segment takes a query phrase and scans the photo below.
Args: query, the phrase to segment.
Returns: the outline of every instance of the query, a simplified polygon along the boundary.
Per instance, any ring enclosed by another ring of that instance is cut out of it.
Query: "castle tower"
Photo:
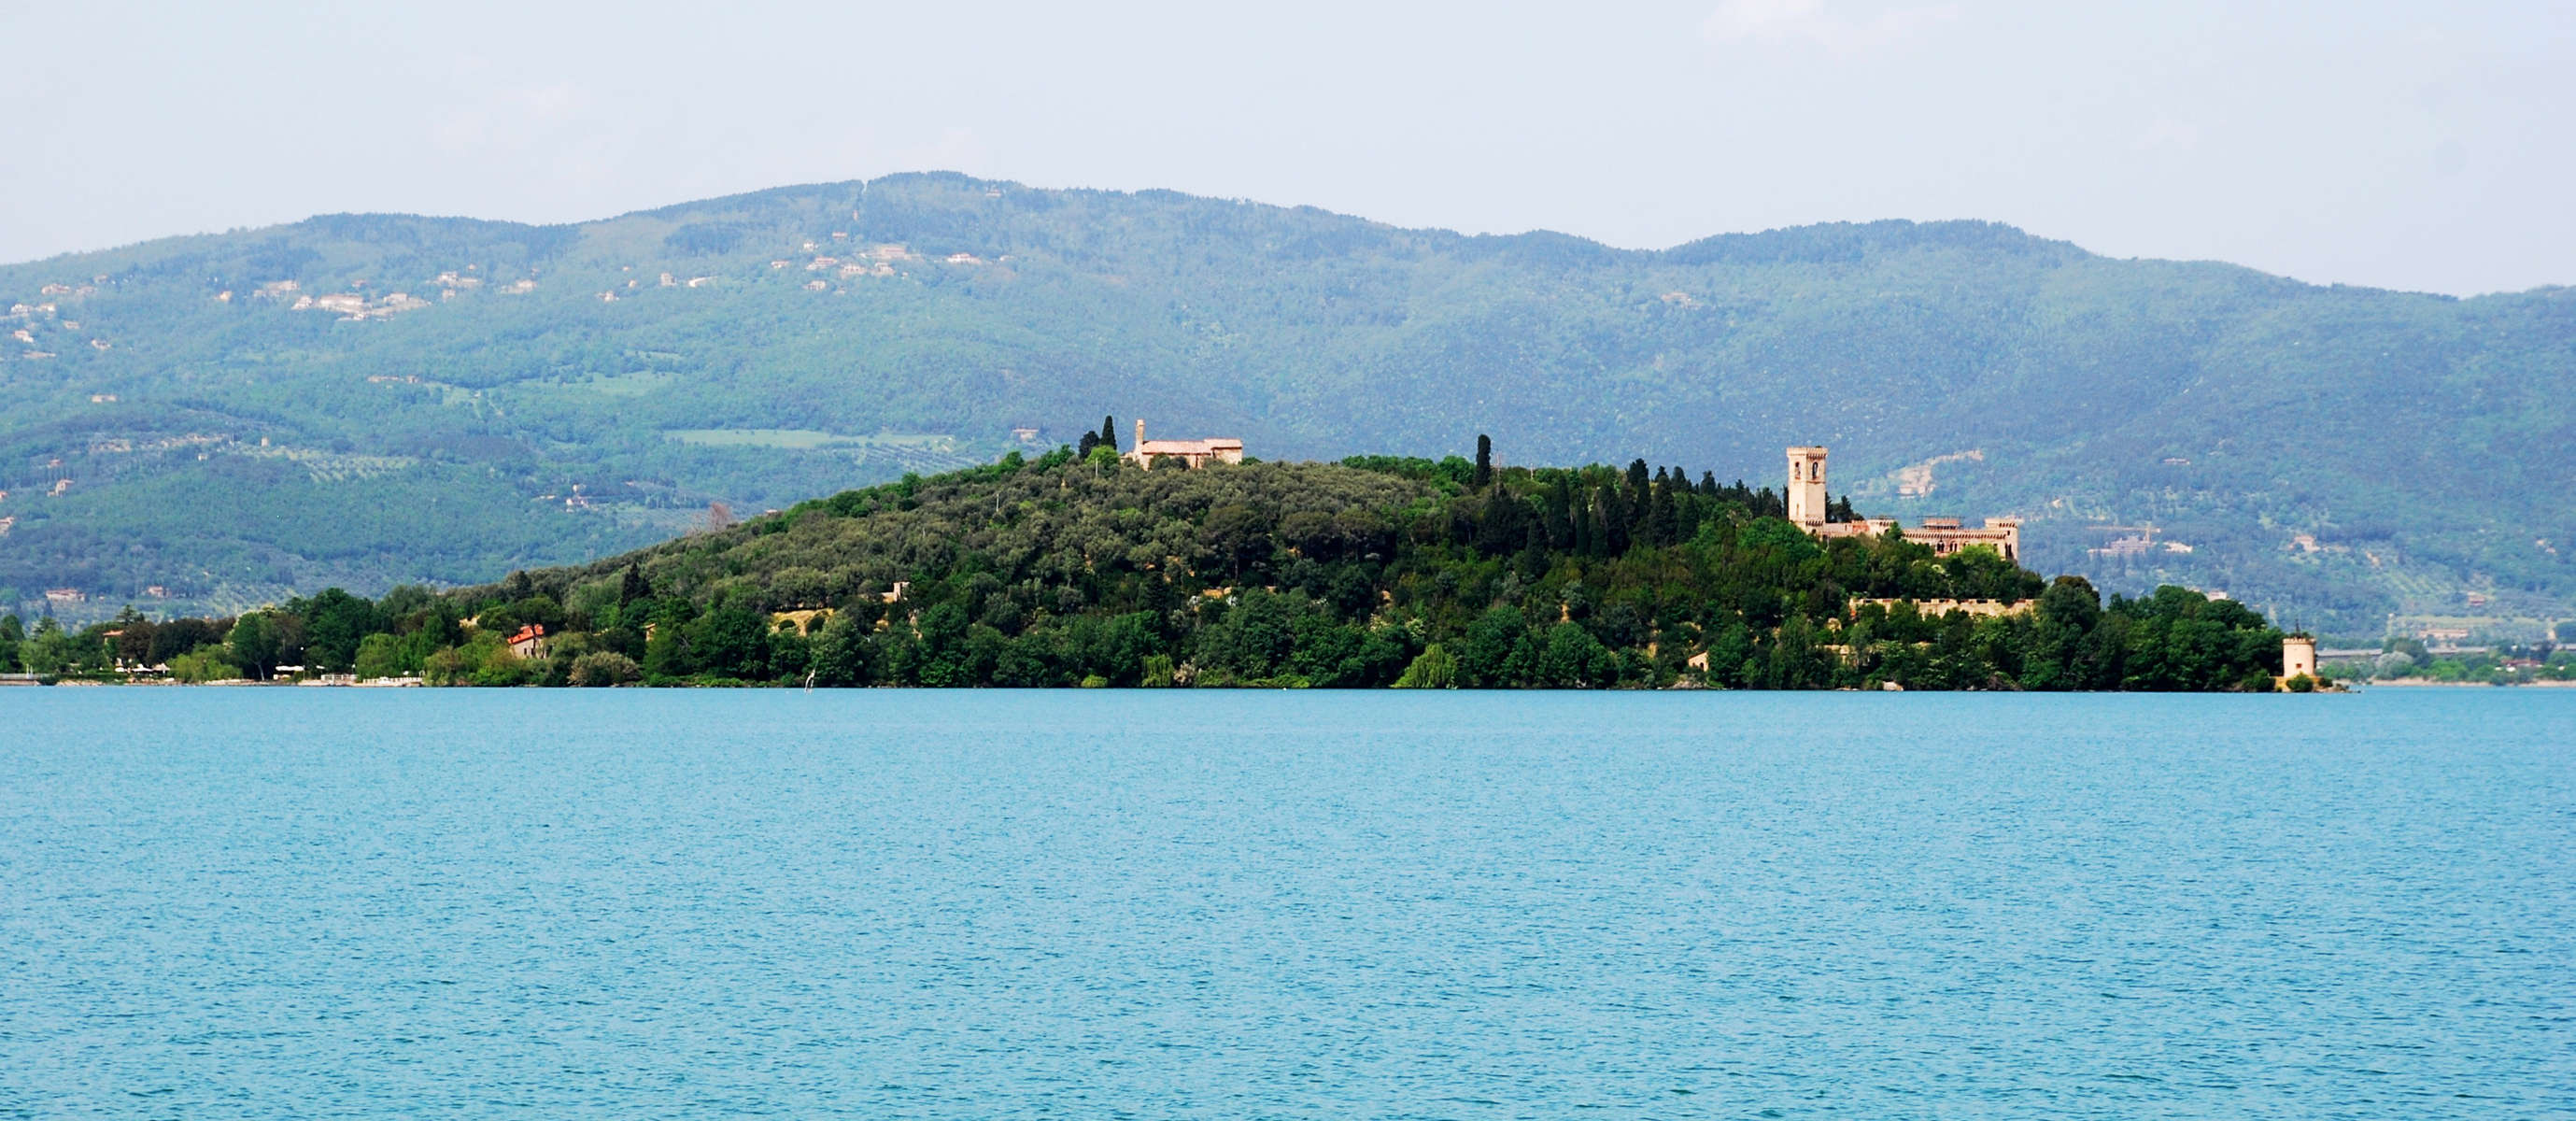
[[[1133,451],[1140,456],[1145,440],[1145,421],[1140,417],[1134,420],[1135,440]]]
[[[1789,478],[1785,494],[1788,520],[1811,530],[1826,523],[1828,500],[1825,475],[1826,448],[1819,445],[1787,448]]]
[[[2317,671],[2317,650],[2315,641],[2312,637],[2302,634],[2292,634],[2283,639],[2283,679],[2305,675],[2313,678]]]

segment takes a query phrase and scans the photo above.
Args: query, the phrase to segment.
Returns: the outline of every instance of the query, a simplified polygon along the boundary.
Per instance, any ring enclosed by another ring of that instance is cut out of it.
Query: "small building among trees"
[[[537,659],[546,656],[548,646],[545,627],[539,624],[530,624],[523,627],[506,641],[512,653],[523,659]]]
[[[1145,422],[1140,418],[1135,421],[1135,447],[1121,457],[1146,469],[1151,469],[1157,460],[1176,461],[1187,468],[1196,469],[1213,462],[1240,464],[1243,460],[1243,442],[1238,438],[1214,438],[1187,440],[1146,440]]]

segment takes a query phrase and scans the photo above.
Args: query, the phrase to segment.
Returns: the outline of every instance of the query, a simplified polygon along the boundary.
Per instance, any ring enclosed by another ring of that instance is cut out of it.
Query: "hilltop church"
[[[1212,438],[1185,440],[1146,440],[1144,419],[1139,418],[1134,421],[1135,439],[1133,449],[1122,454],[1121,458],[1150,471],[1158,462],[1181,465],[1192,470],[1213,463],[1240,464],[1245,456],[1240,438]]]
[[[1827,521],[1826,448],[1821,446],[1787,447],[1789,474],[1786,502],[1789,520],[1820,539],[1879,534],[1899,525],[1894,519],[1875,518],[1844,522]],[[1973,546],[1993,547],[2007,560],[2019,563],[2020,518],[1990,516],[1981,527],[1964,527],[1956,517],[1927,517],[1919,527],[1903,529],[1905,539],[1930,546],[1937,555],[1948,555]]]

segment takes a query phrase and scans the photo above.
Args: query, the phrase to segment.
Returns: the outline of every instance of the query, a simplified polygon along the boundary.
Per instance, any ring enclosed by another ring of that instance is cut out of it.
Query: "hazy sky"
[[[2313,281],[2470,293],[2576,281],[2576,10],[2568,3],[2044,3],[1791,0],[1522,4],[625,3],[563,8],[537,3],[144,4],[0,1],[0,261],[344,211],[405,211],[538,221],[574,220],[769,186],[941,167],[1046,186],[1156,188],[1322,207],[1394,223],[1497,232],[1549,227],[1635,248],[1819,220],[1982,217],[2113,255],[2225,259]]]

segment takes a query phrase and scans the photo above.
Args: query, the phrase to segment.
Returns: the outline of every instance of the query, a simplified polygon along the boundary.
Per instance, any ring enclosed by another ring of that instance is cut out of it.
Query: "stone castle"
[[[1787,519],[1820,538],[1881,534],[1899,524],[1893,519],[1873,518],[1850,521],[1829,521],[1826,473],[1827,448],[1820,446],[1787,447],[1789,477],[1786,495]],[[1920,526],[1903,529],[1905,539],[1930,546],[1937,555],[1948,555],[1973,546],[1993,547],[2007,560],[2018,562],[2021,520],[2016,517],[1989,517],[1981,527],[1964,527],[1956,517],[1926,517]]]

